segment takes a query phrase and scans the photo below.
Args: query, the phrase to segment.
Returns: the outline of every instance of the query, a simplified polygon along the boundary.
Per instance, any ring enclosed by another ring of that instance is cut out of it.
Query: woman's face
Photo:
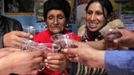
[[[64,26],[66,23],[66,19],[64,14],[63,11],[54,9],[55,10],[50,10],[47,15],[47,18],[46,23],[48,27],[48,30],[52,33],[54,34],[62,32],[64,30]]]
[[[103,13],[102,7],[99,2],[94,2],[90,4],[86,13],[86,16],[87,26],[90,31],[94,32],[98,30],[104,25],[105,21],[105,19]]]

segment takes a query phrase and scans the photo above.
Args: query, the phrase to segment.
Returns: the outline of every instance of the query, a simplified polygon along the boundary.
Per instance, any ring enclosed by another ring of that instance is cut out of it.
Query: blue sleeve
[[[108,75],[134,75],[134,51],[106,51],[105,56],[105,66],[106,70],[108,73]]]

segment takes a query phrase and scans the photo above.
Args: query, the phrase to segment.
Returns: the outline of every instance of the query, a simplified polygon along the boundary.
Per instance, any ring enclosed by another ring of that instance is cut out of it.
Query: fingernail
[[[46,67],[49,69],[50,67],[47,65]]]
[[[33,35],[28,36],[32,39],[33,37]]]
[[[47,57],[47,59],[51,59],[51,57]]]
[[[118,40],[114,40],[113,39],[114,43],[118,43]]]
[[[45,63],[46,66],[48,66],[48,63]]]
[[[69,51],[67,50],[69,49],[64,49],[65,52]]]
[[[43,61],[47,62],[49,60],[46,59]]]

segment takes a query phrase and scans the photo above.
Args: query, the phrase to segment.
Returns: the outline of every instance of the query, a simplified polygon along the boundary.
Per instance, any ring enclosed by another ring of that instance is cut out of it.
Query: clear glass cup
[[[26,41],[22,44],[20,48],[23,50],[34,51],[34,50],[38,50],[46,52],[58,52],[61,48],[61,46],[57,44],[53,43],[39,43],[35,42],[32,40],[28,40]]]
[[[30,47],[35,45],[36,43],[32,40],[23,40],[25,41],[21,44],[20,49],[23,50],[29,50]]]
[[[56,34],[52,36],[52,39],[54,43],[61,46],[61,49],[66,48],[70,48],[73,43],[72,39],[70,37],[70,33],[69,35],[67,34]]]
[[[70,34],[58,34],[52,35],[52,37],[51,38],[54,43],[55,44],[60,46],[60,52],[61,50],[62,49],[75,48],[79,47],[73,43],[75,42],[70,38],[72,37],[72,33],[68,33]],[[67,69],[71,69],[71,66],[69,66],[70,60],[70,59],[75,57],[77,55],[73,55],[69,54],[67,55],[66,56],[67,61],[68,59]]]
[[[24,26],[23,29],[24,32],[29,33],[32,35],[35,35],[37,31],[35,27],[33,26]],[[25,39],[21,46],[23,48],[20,48],[24,50],[25,48],[26,50],[28,46],[31,45],[35,44],[32,40],[28,39],[26,41]]]
[[[25,51],[33,51],[37,50],[45,52],[44,53],[43,59],[44,58],[46,58],[47,48],[45,43],[38,43],[31,40],[27,40],[29,41],[26,41],[22,44],[20,48]],[[45,66],[43,60],[39,65],[38,67],[37,65],[38,70],[41,71],[45,69]]]
[[[61,46],[57,44],[53,43],[45,43],[45,45],[48,53],[49,52],[59,52],[61,50]]]
[[[46,43],[36,43],[28,45],[28,50],[32,51],[36,50],[43,51],[45,52],[47,49],[46,45],[44,44]]]
[[[23,31],[29,33],[33,35],[35,35],[37,31],[35,27],[33,26],[25,26],[23,29]]]

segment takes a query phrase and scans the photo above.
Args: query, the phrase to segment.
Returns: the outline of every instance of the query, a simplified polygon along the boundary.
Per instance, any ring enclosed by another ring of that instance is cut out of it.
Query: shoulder
[[[112,28],[115,28],[124,27],[124,26],[123,22],[119,19],[115,19],[111,21],[108,23]]]
[[[21,23],[19,21],[13,18],[8,18],[9,20],[10,21],[14,23]]]
[[[6,16],[2,16],[1,14],[0,18],[2,22],[1,25],[3,25],[3,27],[6,27],[6,29],[8,29],[8,32],[13,30],[19,30],[22,31],[23,29],[21,24],[18,20]],[[7,28],[7,27],[9,27]],[[8,28],[9,28],[9,29]]]
[[[2,19],[8,22],[10,22],[19,24],[21,23],[17,20],[16,19],[4,16],[1,16]]]

